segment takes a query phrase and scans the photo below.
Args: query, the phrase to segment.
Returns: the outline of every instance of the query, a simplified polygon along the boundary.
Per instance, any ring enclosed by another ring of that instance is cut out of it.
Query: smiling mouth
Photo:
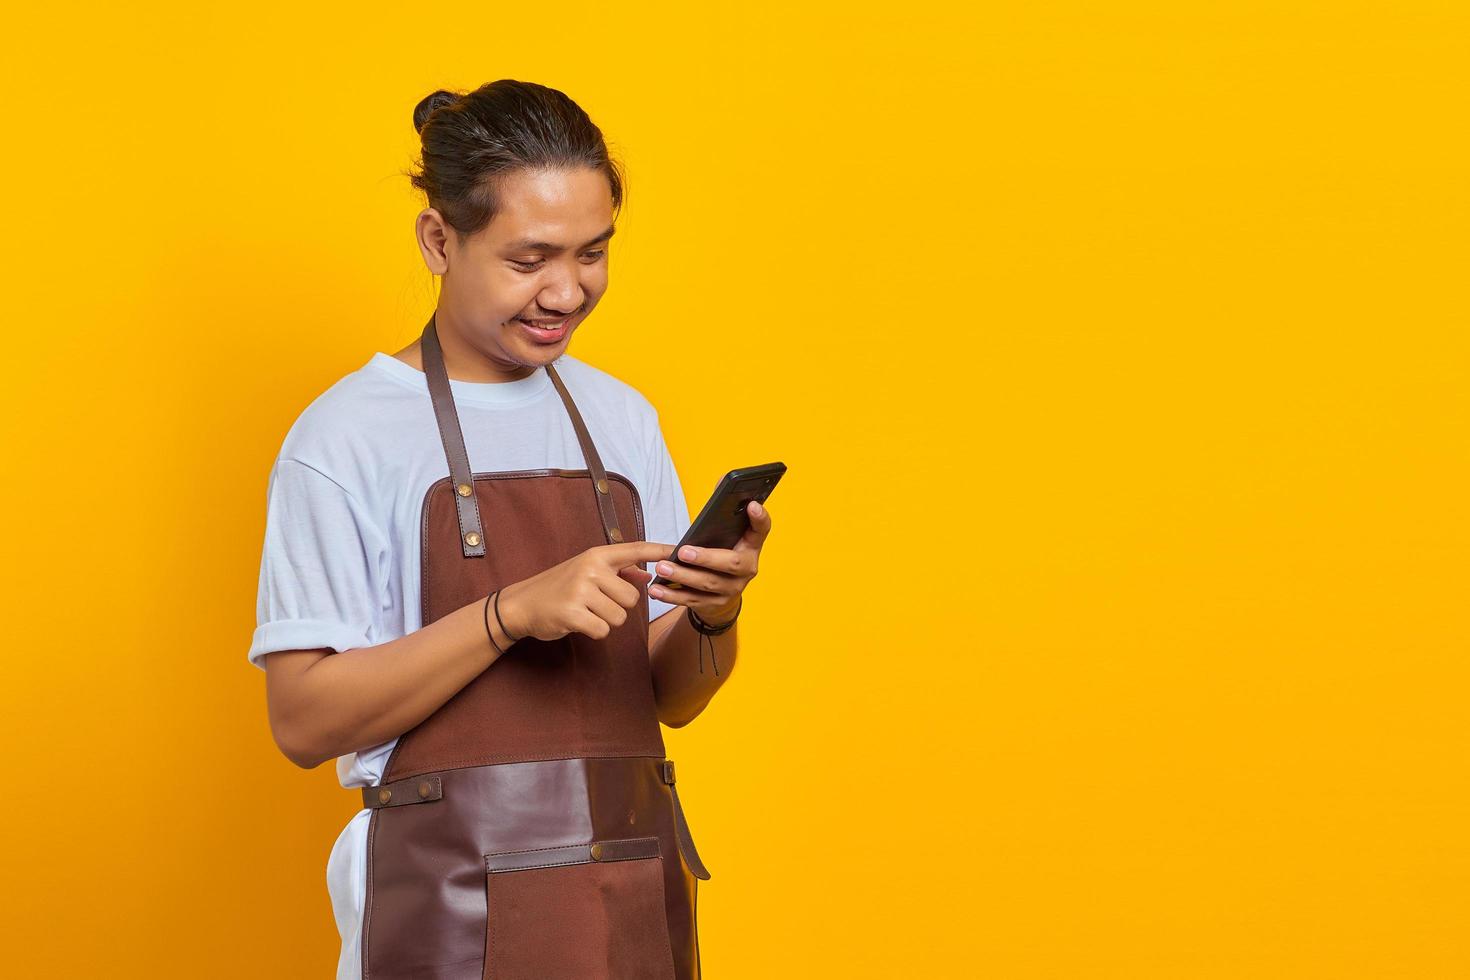
[[[519,318],[515,319],[526,331],[528,337],[532,343],[543,345],[562,344],[566,339],[570,330],[569,322],[573,318],[569,317],[554,321],[540,321],[540,323],[549,323],[549,326],[543,326],[534,321]]]

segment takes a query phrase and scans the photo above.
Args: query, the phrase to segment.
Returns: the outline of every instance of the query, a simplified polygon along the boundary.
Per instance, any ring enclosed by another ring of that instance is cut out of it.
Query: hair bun
[[[459,102],[460,96],[455,93],[440,89],[427,96],[418,103],[413,112],[413,122],[416,132],[421,132],[429,117],[434,111],[442,107]]]

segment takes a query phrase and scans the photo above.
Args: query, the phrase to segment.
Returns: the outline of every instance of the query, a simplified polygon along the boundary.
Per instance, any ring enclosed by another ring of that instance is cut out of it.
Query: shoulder
[[[371,362],[343,376],[313,398],[299,413],[283,439],[279,457],[302,463],[345,485],[371,458],[384,449],[384,422],[403,409],[396,403],[413,397],[413,393],[372,367]]]
[[[643,435],[658,426],[658,413],[653,403],[635,386],[598,367],[564,353],[555,363],[557,371],[575,397],[595,399],[604,411],[617,410],[636,434]]]

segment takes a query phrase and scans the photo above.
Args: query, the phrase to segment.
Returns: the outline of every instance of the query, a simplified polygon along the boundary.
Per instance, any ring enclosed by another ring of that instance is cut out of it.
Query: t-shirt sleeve
[[[646,444],[645,462],[648,473],[643,493],[644,497],[645,540],[676,545],[690,526],[689,513],[677,472],[662,433],[655,413],[652,418]],[[649,621],[679,607],[674,604],[649,596]],[[645,565],[650,574],[654,574],[655,561]]]
[[[339,652],[380,642],[389,551],[387,535],[342,486],[312,466],[288,457],[278,458],[268,479],[266,524],[257,597],[257,623],[248,655],[249,662],[264,670],[264,655],[281,650],[329,648]]]

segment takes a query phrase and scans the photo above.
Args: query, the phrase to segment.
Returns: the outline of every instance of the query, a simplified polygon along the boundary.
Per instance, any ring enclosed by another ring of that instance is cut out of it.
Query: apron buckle
[[[672,786],[675,782],[674,761],[665,759],[662,763],[662,778],[665,783]]]

